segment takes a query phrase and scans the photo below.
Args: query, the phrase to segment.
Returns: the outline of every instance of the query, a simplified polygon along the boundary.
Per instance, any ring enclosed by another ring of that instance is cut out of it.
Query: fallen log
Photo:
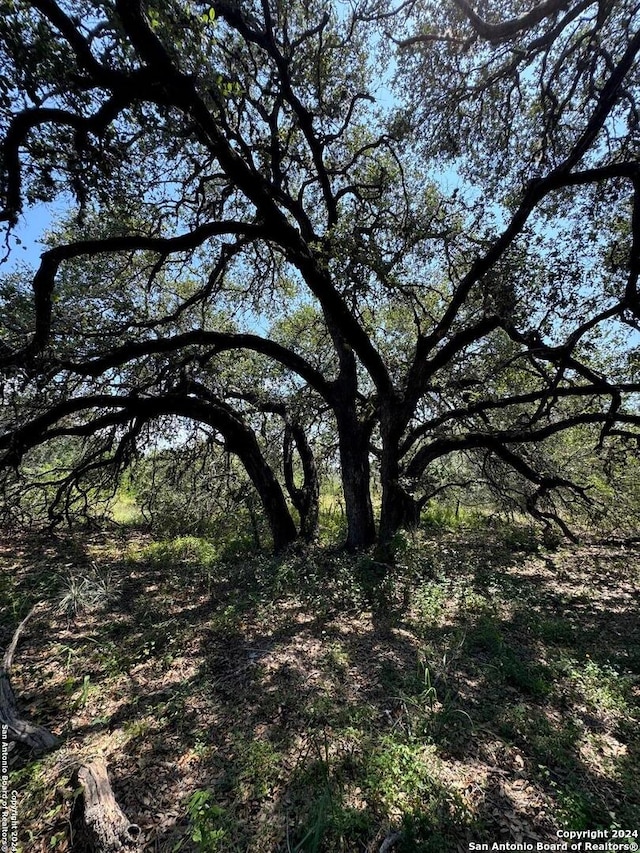
[[[57,738],[46,729],[19,718],[17,710],[15,695],[10,682],[10,674],[15,653],[19,638],[24,628],[36,609],[36,604],[18,626],[4,655],[0,669],[0,722],[8,740],[12,742],[25,744],[37,753],[43,752],[56,746],[58,742]]]
[[[104,758],[98,757],[76,770],[72,778],[72,784],[78,792],[72,812],[72,825],[74,829],[74,841],[73,850],[79,853],[118,853],[142,850],[142,841],[140,827],[129,821],[119,806],[112,791]]]

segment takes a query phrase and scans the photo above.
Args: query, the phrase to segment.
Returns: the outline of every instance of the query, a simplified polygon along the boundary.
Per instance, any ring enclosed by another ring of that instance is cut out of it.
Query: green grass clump
[[[599,663],[588,657],[586,661],[573,667],[570,673],[571,679],[579,688],[592,709],[608,712],[616,712],[620,714],[624,714],[630,711],[629,703],[631,699],[634,685],[638,682],[638,677],[621,675],[617,669],[609,663]]]
[[[154,566],[163,566],[169,569],[182,565],[191,565],[209,567],[217,560],[218,554],[216,548],[209,540],[193,536],[180,536],[174,539],[160,540],[129,551],[129,560],[140,563],[148,563]]]

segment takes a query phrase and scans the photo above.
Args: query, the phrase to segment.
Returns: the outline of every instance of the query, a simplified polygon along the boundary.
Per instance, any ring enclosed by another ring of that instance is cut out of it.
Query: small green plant
[[[546,697],[552,690],[551,670],[546,666],[537,662],[524,660],[512,648],[505,648],[498,662],[499,672],[506,683],[523,693],[540,699]]]
[[[193,746],[193,753],[198,759],[203,760],[210,756],[212,752],[212,748],[210,744],[200,738],[197,738]]]
[[[12,616],[15,618],[20,611],[21,607],[24,603],[22,598],[17,589],[17,585],[13,577],[0,574],[0,598],[4,603],[5,613],[7,608],[11,607]]]
[[[341,680],[345,678],[348,672],[349,666],[349,657],[348,653],[339,642],[334,642],[328,648],[325,659],[327,665],[334,674]]]
[[[424,680],[424,689],[419,693],[418,700],[422,707],[428,707],[431,713],[433,713],[438,699],[436,688],[432,683],[431,674],[428,666],[424,665],[423,682]]]
[[[534,554],[538,552],[539,548],[539,541],[537,533],[533,527],[521,527],[514,524],[505,524],[500,531],[502,540],[505,547],[509,550],[515,552],[520,552],[526,554]]]
[[[141,739],[145,737],[152,728],[152,724],[149,718],[129,720],[125,723],[123,729],[124,733],[128,739]]]
[[[112,640],[104,640],[96,650],[95,655],[100,665],[109,677],[116,677],[122,673],[127,671],[128,663],[126,656],[121,648]]]
[[[559,826],[571,830],[580,830],[591,829],[596,826],[597,816],[594,812],[593,804],[583,792],[569,788],[558,788],[556,794],[557,806],[556,810]]]
[[[442,503],[431,501],[422,516],[422,523],[426,530],[454,530],[461,526],[462,522],[459,511]]]
[[[469,614],[475,614],[480,615],[484,614],[488,616],[494,612],[495,607],[495,603],[484,595],[471,589],[467,588],[461,591],[459,598],[459,606],[462,612]]]
[[[288,841],[288,853],[319,853],[322,849],[322,842],[332,824],[332,815],[334,808],[331,786],[327,783],[321,793],[317,796],[312,805],[309,817],[303,831],[304,833],[301,839],[293,848]]]
[[[413,542],[412,536],[410,532],[402,529],[396,532],[391,539],[390,546],[393,556],[398,560],[411,551]]]
[[[548,643],[556,645],[569,645],[574,642],[576,634],[574,627],[567,617],[551,617],[539,619],[533,626],[534,631],[539,635],[542,640]]]
[[[187,805],[187,811],[190,821],[190,838],[194,843],[200,853],[221,853],[225,848],[223,844],[227,834],[225,828],[220,826],[225,814],[225,810],[213,802],[213,793],[208,790],[196,790],[191,796]],[[174,851],[180,850],[184,844],[182,840],[174,847]]]
[[[212,616],[209,627],[212,632],[216,635],[223,636],[231,636],[238,633],[240,626],[241,614],[237,604],[228,604]]]
[[[549,721],[542,711],[526,703],[519,703],[505,709],[499,717],[499,731],[529,753],[540,762],[545,762],[552,766],[575,772],[576,764],[576,745],[580,737],[579,726],[573,720],[563,725],[556,725]],[[545,765],[540,764],[539,768],[543,773],[548,772]]]
[[[407,735],[412,740],[418,737],[429,737],[433,738],[439,736],[444,726],[450,723],[457,714],[459,719],[465,718],[472,727],[471,718],[467,712],[454,707],[450,690],[446,689],[440,698],[429,665],[423,660],[420,664],[420,672],[419,677],[421,688],[418,692],[412,695],[402,693],[399,698],[404,712]]]
[[[238,742],[239,752],[237,775],[240,790],[250,798],[262,798],[268,794],[274,783],[278,773],[281,756],[271,743],[267,741],[255,741],[251,740],[244,743]]]
[[[330,545],[334,545],[342,541],[346,533],[346,517],[344,507],[340,499],[334,498],[327,496],[321,503],[319,515],[319,520],[320,540],[322,544]]]
[[[473,651],[479,651],[499,655],[502,651],[504,647],[504,638],[501,630],[495,619],[483,613],[475,624],[467,633],[466,639],[467,647]]]
[[[450,833],[452,826],[469,824],[472,819],[470,812],[457,792],[448,789],[439,781],[440,765],[435,746],[418,742],[408,743],[395,736],[388,735],[380,738],[370,744],[363,758],[364,776],[361,785],[373,810],[398,816],[408,826],[411,822],[411,816],[421,814],[428,818],[429,835],[439,832]],[[438,850],[454,849],[452,845],[442,843]],[[421,850],[426,848],[415,846],[405,846],[404,850]]]
[[[444,585],[437,583],[428,583],[423,586],[415,593],[414,600],[414,605],[417,612],[417,623],[416,627],[419,634],[423,634],[433,627],[438,627],[443,620],[445,607],[447,600],[447,593]]]
[[[74,703],[74,709],[85,709],[88,699],[90,686],[90,675],[84,675],[82,684],[81,689],[80,695]]]
[[[58,845],[63,843],[67,838],[67,834],[66,830],[61,832],[57,832],[51,836],[49,840],[49,844],[51,849],[55,849]]]
[[[609,663],[598,663],[587,656],[587,660],[583,666],[575,669],[572,674],[572,680],[580,686],[588,702],[595,708],[608,712],[615,712],[624,713],[628,708],[628,698],[631,692],[634,681],[633,676],[622,676],[616,668]]]
[[[68,617],[74,617],[83,612],[107,606],[113,599],[115,594],[114,583],[110,573],[101,571],[93,564],[84,574],[80,574],[78,570],[68,572],[61,582],[61,587],[56,608],[57,612]]]
[[[206,539],[194,536],[179,536],[175,538],[156,542],[134,552],[132,549],[129,553],[129,558],[136,562],[147,562],[153,565],[171,568],[186,566],[208,567],[215,563],[217,556],[216,548]]]

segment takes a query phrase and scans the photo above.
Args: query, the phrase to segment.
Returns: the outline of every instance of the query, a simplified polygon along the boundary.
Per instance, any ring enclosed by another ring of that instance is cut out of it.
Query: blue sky
[[[64,212],[64,207],[54,204],[39,203],[26,209],[20,217],[17,227],[13,229],[9,241],[10,252],[9,257],[5,259],[6,250],[5,241],[6,230],[1,237],[3,250],[0,256],[0,276],[16,269],[19,264],[24,263],[34,267],[38,265],[40,256],[44,249],[43,239],[46,231],[52,224],[57,216]]]

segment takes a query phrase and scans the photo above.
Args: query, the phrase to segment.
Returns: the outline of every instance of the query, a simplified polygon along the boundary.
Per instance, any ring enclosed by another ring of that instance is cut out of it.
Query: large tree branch
[[[141,235],[133,235],[91,240],[83,240],[58,246],[43,253],[40,265],[34,277],[32,285],[34,293],[35,315],[35,331],[31,341],[23,348],[0,357],[0,367],[17,365],[36,356],[47,344],[51,329],[52,300],[57,272],[64,261],[108,253],[139,251],[150,251],[166,256],[175,253],[193,250],[214,236],[229,234],[251,235],[257,237],[264,235],[264,230],[260,225],[229,221],[204,224],[182,235],[166,238]]]
[[[410,431],[400,447],[401,456],[406,455],[419,439],[435,431],[447,423],[461,423],[478,415],[502,411],[514,406],[521,406],[530,403],[562,398],[591,399],[617,396],[622,393],[640,393],[640,383],[625,383],[610,386],[608,391],[604,390],[601,384],[580,385],[556,387],[548,387],[531,392],[494,399],[486,399],[465,407],[454,407],[437,417],[429,419]]]
[[[489,23],[477,14],[468,0],[451,0],[454,4],[465,14],[477,35],[493,44],[508,40],[525,30],[530,30],[544,19],[555,15],[560,11],[567,9],[570,5],[570,0],[547,0],[535,6],[531,10],[520,17],[497,23]]]
[[[639,165],[634,161],[585,170],[573,174],[569,171],[579,162],[613,108],[617,94],[640,49],[640,32],[635,36],[603,88],[597,105],[585,129],[564,161],[544,178],[531,182],[509,224],[484,255],[476,258],[454,293],[443,315],[430,334],[419,337],[410,373],[411,379],[410,386],[414,394],[426,387],[433,373],[432,367],[433,361],[428,359],[428,354],[447,334],[453,325],[472,289],[495,265],[521,233],[530,216],[542,199],[552,192],[566,187],[583,185],[619,177],[632,180],[636,184],[640,170]],[[635,249],[632,255],[632,269],[639,267],[638,248],[634,242]],[[458,351],[454,345],[449,350],[453,356]],[[434,363],[443,366],[440,358]],[[637,284],[637,273],[634,280]]]
[[[407,476],[413,479],[419,478],[430,463],[437,459],[456,451],[483,447],[491,450],[498,446],[522,445],[541,442],[550,437],[574,427],[590,425],[601,425],[607,423],[611,416],[609,412],[584,412],[579,414],[556,421],[534,430],[501,430],[490,433],[472,432],[434,440],[420,448],[406,467]],[[618,412],[615,416],[616,423],[625,423],[640,427],[640,415]],[[640,432],[632,434],[640,439]]]
[[[1,157],[2,167],[5,177],[5,208],[0,211],[0,220],[8,220],[11,225],[15,225],[22,208],[22,183],[20,153],[20,148],[25,142],[29,133],[36,128],[49,124],[71,127],[76,133],[76,137],[102,132],[130,102],[128,98],[117,96],[108,100],[93,115],[86,117],[58,108],[37,108],[27,109],[17,114],[12,120],[3,143]]]
[[[224,437],[226,449],[240,459],[262,500],[272,531],[276,551],[288,544],[296,537],[296,531],[278,481],[263,455],[253,431],[244,421],[241,415],[212,393],[207,394],[207,399],[191,395],[188,383],[183,387],[157,397],[141,397],[137,395],[95,395],[66,401],[53,407],[45,414],[0,437],[0,449],[7,449],[0,466],[16,466],[29,449],[52,438],[67,434],[81,434],[77,426],[51,428],[62,418],[94,409],[111,410],[98,418],[98,423],[89,421],[86,425],[87,434],[92,435],[109,424],[125,424],[132,420],[150,421],[168,415],[186,418],[212,427]]]
[[[241,158],[225,138],[217,122],[198,93],[194,81],[179,73],[158,38],[151,31],[142,12],[140,0],[133,3],[117,0],[116,7],[133,45],[146,63],[164,79],[176,107],[194,119],[200,131],[202,141],[209,146],[227,175],[255,206],[273,243],[280,246],[288,260],[297,267],[313,295],[318,299],[329,325],[341,359],[346,363],[351,348],[356,352],[380,391],[393,392],[392,382],[385,363],[369,337],[331,280],[325,260],[313,249],[279,208],[274,198],[273,188],[267,180]]]
[[[97,85],[107,88],[126,83],[126,73],[104,66],[93,55],[89,44],[76,27],[71,19],[62,9],[59,4],[51,0],[32,0],[31,6],[42,14],[60,33],[73,50],[79,67],[93,78]]]
[[[273,60],[279,72],[279,81],[284,98],[294,111],[310,150],[327,209],[327,223],[329,228],[337,222],[337,206],[323,158],[323,145],[314,130],[312,114],[305,107],[293,89],[288,60],[279,49],[273,33],[272,27],[268,26],[264,32],[251,28],[239,6],[219,1],[214,4],[217,13],[249,43],[253,43],[262,48]],[[307,37],[314,32],[322,32],[329,20],[329,14],[325,13],[317,27],[308,32]]]
[[[254,334],[218,332],[199,330],[194,330],[184,334],[149,340],[133,340],[113,349],[107,353],[79,362],[61,362],[59,366],[81,375],[98,377],[107,371],[148,355],[171,353],[190,347],[206,348],[207,355],[232,350],[244,349],[259,353],[273,359],[294,372],[303,379],[326,400],[331,400],[331,383],[303,357],[275,341]]]

